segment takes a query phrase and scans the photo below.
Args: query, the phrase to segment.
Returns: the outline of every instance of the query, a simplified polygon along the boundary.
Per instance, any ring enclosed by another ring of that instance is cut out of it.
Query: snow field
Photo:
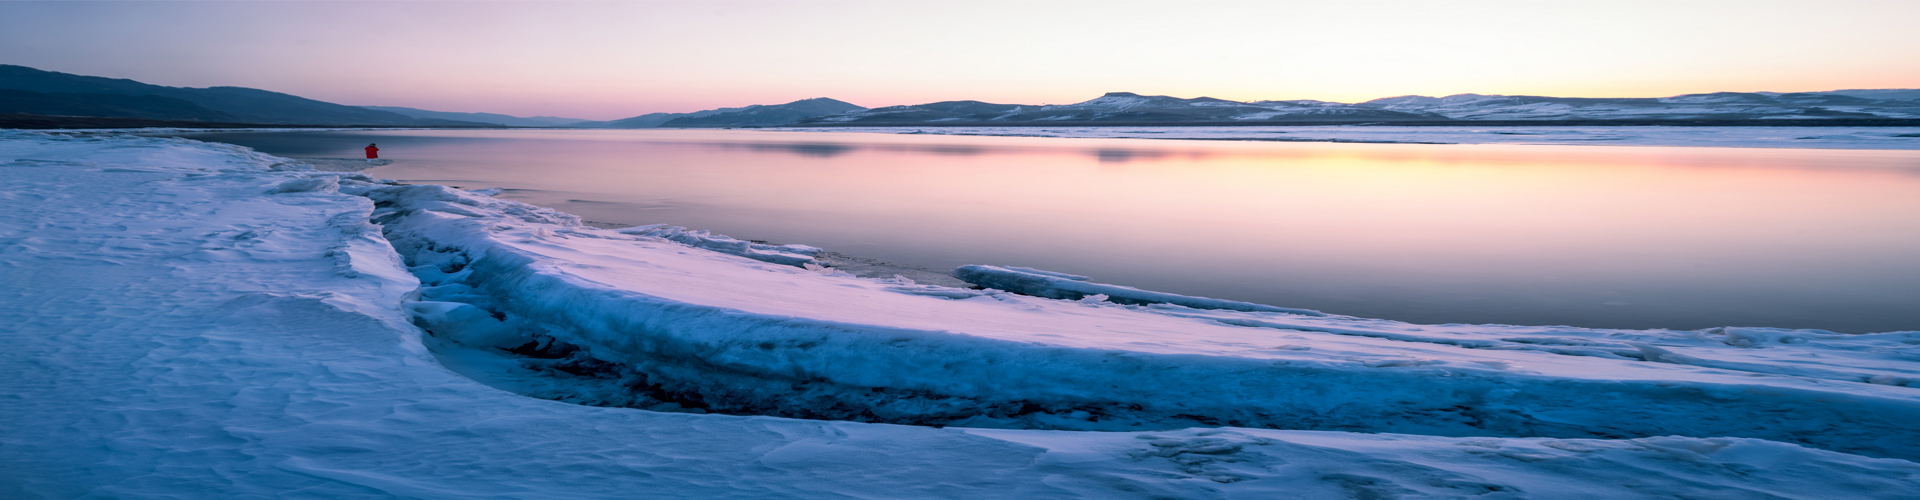
[[[412,220],[400,246],[450,239],[410,251],[416,272],[442,284],[518,273],[526,289],[491,280],[477,288],[448,284],[422,288],[375,225],[373,201],[352,193],[406,193],[417,208],[428,194],[350,174],[327,174],[239,148],[181,140],[0,132],[0,307],[0,367],[0,498],[402,497],[423,498],[630,498],[637,494],[692,498],[1899,498],[1920,496],[1920,465],[1755,439],[1664,437],[1609,439],[1470,438],[1230,428],[1105,432],[941,428],[592,407],[524,397],[474,382],[606,389],[592,370],[554,376],[539,357],[466,346],[501,342],[480,325],[424,335],[410,323],[499,321],[457,311],[516,311],[525,304],[577,299],[578,317],[630,321],[593,306],[639,302],[621,287],[658,280],[683,311],[700,308],[689,297],[717,302],[703,312],[718,326],[762,313],[741,306],[821,307],[793,297],[866,283],[865,293],[986,309],[902,311],[932,324],[1000,307],[1031,311],[1010,321],[1084,312],[1099,322],[1130,317],[1160,327],[1207,325],[1215,311],[1055,301],[992,292],[876,282],[748,260],[670,242],[569,226],[565,214],[444,191],[443,205],[404,216],[390,203],[379,215]],[[1854,338],[1801,331],[1629,332],[1462,327],[1494,338],[1559,339],[1607,352],[1627,336],[1690,359],[1773,364],[1764,354],[1821,353],[1807,367],[1901,378],[1899,333]],[[1401,358],[1366,352],[1374,343],[1425,344],[1351,334],[1391,330],[1373,320],[1271,316],[1262,321],[1342,321],[1381,327],[1336,334],[1236,326],[1232,330],[1313,338],[1251,343],[1237,356],[1220,355],[1234,339],[1094,339],[1193,362],[1276,351],[1275,359],[1346,349],[1388,365]],[[1058,346],[968,333],[931,335],[923,344],[965,338],[1012,352],[1086,352],[1094,340],[1053,339]],[[531,249],[575,257],[603,251],[653,265],[590,272],[612,260],[542,260]],[[1855,386],[1905,392],[1911,388],[1849,381],[1803,382],[1852,397],[1892,399]],[[775,277],[712,290],[676,288],[708,274]],[[1727,369],[1524,351],[1527,356],[1598,359],[1720,374]],[[844,325],[850,333],[896,337],[916,324],[883,328],[867,322]],[[1415,366],[1417,375],[1470,358],[1448,349],[1446,363]],[[861,316],[908,302],[845,305]],[[1464,334],[1405,326],[1439,339]],[[796,316],[795,323],[811,330],[824,320]],[[848,334],[795,333],[801,341]],[[595,355],[625,354],[588,345]],[[1894,440],[1912,432],[1881,429]]]

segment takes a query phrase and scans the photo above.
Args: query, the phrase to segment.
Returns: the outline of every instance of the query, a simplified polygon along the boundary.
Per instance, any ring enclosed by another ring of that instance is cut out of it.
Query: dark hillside
[[[189,101],[154,95],[134,95],[87,93],[45,93],[20,90],[0,89],[0,113],[70,116],[121,117],[163,120],[237,122],[242,120],[232,115],[209,109]]]
[[[225,119],[264,124],[464,126],[487,124],[446,120],[418,119],[394,113],[336,104],[270,91],[238,87],[185,88],[151,85],[131,80],[86,76],[46,71],[15,65],[0,65],[0,89],[50,94],[105,94],[131,96],[156,96],[185,101],[223,115]],[[185,112],[177,104],[166,101],[148,100],[144,101],[120,101],[114,104],[120,114],[106,116],[175,115]]]

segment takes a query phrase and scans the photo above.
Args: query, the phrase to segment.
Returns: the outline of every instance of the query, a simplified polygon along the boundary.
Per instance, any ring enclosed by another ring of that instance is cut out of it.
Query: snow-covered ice
[[[0,351],[0,497],[365,497],[1034,498],[1895,498],[1919,496],[1920,331],[1858,335],[1760,328],[1636,331],[1476,325],[1419,325],[1299,311],[1228,307],[1099,284],[1092,278],[998,266],[1000,272],[1088,285],[1074,300],[854,277],[806,259],[819,249],[763,246],[681,228],[590,229],[564,213],[439,186],[403,186],[222,145],[170,139],[0,131],[0,326],[10,349]]]

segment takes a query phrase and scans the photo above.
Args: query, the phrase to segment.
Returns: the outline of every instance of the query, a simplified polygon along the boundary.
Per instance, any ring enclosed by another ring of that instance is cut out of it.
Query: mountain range
[[[1724,92],[1656,98],[1583,98],[1466,94],[1437,97],[1409,95],[1349,104],[1310,100],[1234,101],[1207,97],[1183,98],[1116,92],[1078,103],[1057,105],[999,104],[967,100],[868,108],[821,96],[782,104],[723,108],[685,113],[652,113],[618,120],[596,121],[545,116],[521,117],[500,114],[434,111],[400,107],[340,105],[271,91],[239,87],[190,88],[157,86],[130,80],[68,74],[0,64],[0,115],[11,117],[6,123],[80,123],[71,117],[102,117],[85,123],[119,119],[131,126],[171,126],[260,124],[338,126],[486,126],[608,128],[692,128],[800,126],[1119,125],[1430,124],[1514,122],[1530,123],[1647,124],[1904,124],[1920,119],[1920,89],[1864,89],[1792,93],[1766,92]]]
[[[1920,118],[1920,90],[1842,90],[1825,92],[1786,93],[1766,92],[1747,93],[1725,92],[1657,98],[1575,98],[1462,94],[1444,97],[1406,96],[1372,100],[1354,105],[1382,110],[1435,114],[1458,120],[1658,120],[1662,119],[1777,120],[1836,118]]]
[[[813,125],[869,125],[1044,122],[1051,123],[1172,123],[1233,121],[1254,122],[1324,121],[1420,121],[1443,120],[1447,117],[1429,113],[1377,109],[1318,101],[1269,101],[1241,102],[1205,97],[1187,99],[1164,96],[1147,96],[1124,92],[1113,92],[1091,100],[1068,105],[1034,105],[996,104],[977,101],[946,101],[919,105],[895,106],[810,118],[795,123]]]
[[[1693,94],[1662,98],[1576,98],[1464,94],[1443,97],[1401,96],[1350,104],[1310,100],[1240,102],[1206,97],[1183,98],[1114,92],[1083,102],[1061,105],[999,104],[967,100],[864,109],[838,100],[816,98],[780,105],[721,109],[679,114],[656,113],[622,120],[580,123],[571,126],[609,128],[819,126],[1190,125],[1318,124],[1363,123],[1444,124],[1459,122],[1561,122],[1639,124],[1681,123],[1812,124],[1826,123],[1869,124],[1885,120],[1920,120],[1920,90],[1883,89],[1793,93],[1762,92]]]

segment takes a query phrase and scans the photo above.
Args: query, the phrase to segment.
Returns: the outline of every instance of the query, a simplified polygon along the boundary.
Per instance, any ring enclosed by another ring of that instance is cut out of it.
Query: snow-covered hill
[[[1113,92],[1091,100],[1068,105],[1022,105],[994,104],[975,101],[951,101],[909,106],[894,106],[814,118],[799,123],[805,124],[878,125],[918,124],[1005,123],[1035,122],[1046,123],[1162,123],[1251,121],[1268,122],[1341,120],[1365,120],[1380,121],[1445,119],[1437,115],[1374,109],[1343,104],[1314,101],[1274,101],[1240,102],[1204,97],[1187,99],[1164,96],[1146,96],[1124,92]]]
[[[1900,498],[1920,497],[1920,391],[1920,331],[1857,335],[1762,328],[1640,331],[1474,325],[1418,325],[1144,292],[1038,270],[979,265],[956,274],[987,288],[964,289],[852,276],[814,264],[811,247],[759,245],[672,227],[596,230],[563,213],[440,186],[400,185],[226,146],[173,139],[0,132],[0,340],[0,395],[0,498],[132,497],[713,498]]]
[[[1920,91],[1897,90],[1850,90],[1808,93],[1722,93],[1686,95],[1664,98],[1574,98],[1462,94],[1444,97],[1406,96],[1386,98],[1353,104],[1308,100],[1268,100],[1244,102],[1205,97],[1183,98],[1116,92],[1078,103],[1058,105],[999,104],[968,100],[894,106],[866,109],[839,101],[817,98],[780,105],[759,105],[684,113],[656,113],[607,122],[583,122],[572,126],[613,128],[775,126],[888,126],[911,125],[945,126],[1038,125],[1254,124],[1424,122],[1504,120],[1772,120],[1850,118],[1879,119],[1920,119]]]
[[[1063,124],[1056,126],[954,126],[924,127],[872,126],[775,128],[770,130],[801,132],[836,132],[1033,137],[1294,142],[1574,145],[1715,147],[1822,149],[1876,149],[1905,150],[1920,149],[1920,126],[1886,127],[1805,126],[1806,122],[1785,122],[1769,127],[1737,126],[1564,126],[1548,122],[1530,126],[1472,126],[1470,121],[1456,126],[1396,126],[1388,124],[1365,126],[1303,126],[1106,126],[1083,124]]]
[[[1855,118],[1920,118],[1920,100],[1862,97],[1840,93],[1858,90],[1815,93],[1745,93],[1727,92],[1685,95],[1662,98],[1575,98],[1465,94],[1442,97],[1406,96],[1378,99],[1358,104],[1363,107],[1413,113],[1430,113],[1460,120],[1646,120],[1717,119],[1725,120]],[[1888,93],[1885,97],[1899,97],[1905,95]]]
[[[1855,90],[1812,93],[1719,93],[1686,95],[1664,98],[1574,98],[1462,94],[1444,97],[1406,96],[1378,99],[1357,104],[1304,100],[1238,102],[1204,97],[1188,99],[1117,92],[1079,103],[1063,105],[1019,105],[953,101],[907,106],[894,106],[809,119],[799,125],[988,125],[996,123],[1129,124],[1221,122],[1367,122],[1477,120],[1714,120],[1858,118],[1920,118],[1920,98],[1913,97],[1917,91],[1891,90]]]

